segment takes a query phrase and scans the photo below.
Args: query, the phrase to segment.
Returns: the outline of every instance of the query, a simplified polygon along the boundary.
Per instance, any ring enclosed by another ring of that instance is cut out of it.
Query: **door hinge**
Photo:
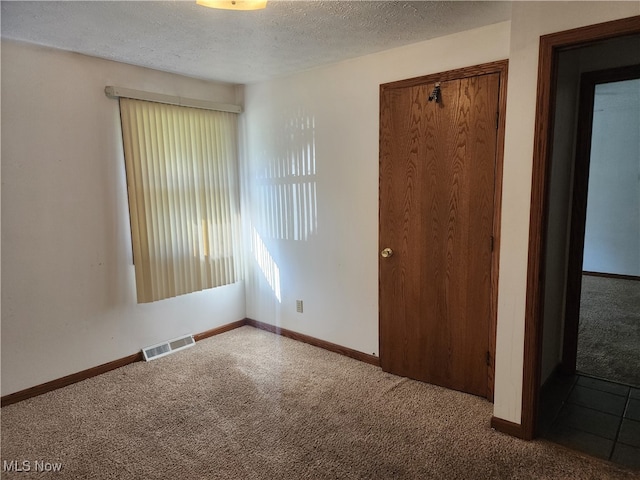
[[[495,251],[494,250],[495,242],[495,237],[492,235],[490,238],[490,244],[491,252]]]
[[[499,129],[499,112],[496,112],[496,129]]]
[[[491,366],[491,356],[489,351],[487,351],[486,354],[486,364],[487,366]]]

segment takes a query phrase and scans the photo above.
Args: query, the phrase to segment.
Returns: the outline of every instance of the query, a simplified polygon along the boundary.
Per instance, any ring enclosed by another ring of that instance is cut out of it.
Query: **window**
[[[239,281],[240,224],[236,142],[237,136],[237,116],[232,113],[158,103],[121,97],[120,104],[138,304],[145,303],[228,284]]]

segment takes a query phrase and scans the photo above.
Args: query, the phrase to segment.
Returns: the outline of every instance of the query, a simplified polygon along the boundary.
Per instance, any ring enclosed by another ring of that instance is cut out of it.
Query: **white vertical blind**
[[[236,145],[237,135],[237,119],[235,114],[124,98],[120,98],[121,117],[129,199],[138,303],[145,303],[236,282],[239,278],[240,233]]]

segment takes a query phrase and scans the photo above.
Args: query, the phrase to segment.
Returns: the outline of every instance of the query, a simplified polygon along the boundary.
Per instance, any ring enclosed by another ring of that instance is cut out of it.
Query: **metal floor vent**
[[[195,341],[192,335],[187,335],[182,337],[181,337],[148,347],[143,348],[142,350],[145,361],[150,361],[191,346],[195,345]]]

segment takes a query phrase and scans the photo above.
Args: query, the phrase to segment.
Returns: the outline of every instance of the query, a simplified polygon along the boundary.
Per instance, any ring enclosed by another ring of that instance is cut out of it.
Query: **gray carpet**
[[[640,387],[640,281],[584,275],[583,278],[578,343],[577,370],[585,374]]]
[[[36,461],[61,462],[62,473],[4,473],[2,478],[127,479],[527,479],[638,479],[636,473],[543,441],[525,442],[489,429],[492,405],[484,399],[386,374],[379,368],[247,326],[197,343],[196,347],[147,363],[136,363],[85,381],[2,409],[2,460]]]

